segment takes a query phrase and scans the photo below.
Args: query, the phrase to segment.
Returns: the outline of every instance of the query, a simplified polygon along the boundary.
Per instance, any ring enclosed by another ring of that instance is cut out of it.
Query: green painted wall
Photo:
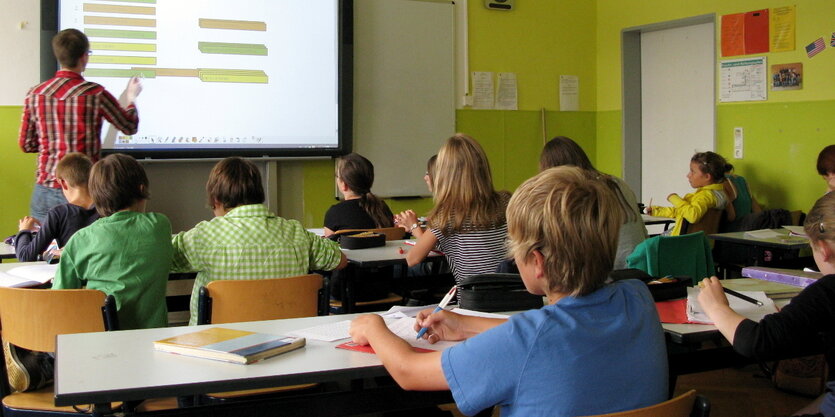
[[[512,190],[536,172],[543,139],[559,135],[571,136],[583,146],[599,169],[616,175],[621,173],[621,112],[620,33],[623,28],[711,13],[718,15],[793,4],[774,0],[672,2],[665,0],[643,0],[635,3],[616,0],[579,1],[553,0],[518,2],[514,12],[487,11],[481,2],[469,2],[470,71],[516,72],[519,84],[519,111],[492,111],[461,109],[456,112],[456,129],[476,137],[483,145],[491,162],[496,188]],[[830,0],[797,0],[797,51],[768,54],[769,64],[803,62],[805,75],[803,91],[770,92],[770,101],[760,103],[717,104],[717,151],[731,155],[733,127],[742,126],[746,133],[745,160],[733,161],[739,173],[749,178],[757,198],[769,206],[807,210],[825,187],[814,171],[814,161],[820,148],[835,141],[835,124],[831,117],[835,108],[835,84],[829,81],[835,68],[835,50],[828,49],[811,60],[806,57],[802,46],[833,31],[830,18],[835,15],[835,3]],[[21,154],[16,145],[20,106],[0,106],[0,128],[2,156],[0,193],[8,198],[0,215],[0,233],[13,234],[17,219],[26,214],[33,181],[34,156]],[[326,209],[333,204],[333,165],[332,161],[292,162],[299,174],[291,177],[303,182],[279,193],[284,205],[298,200],[299,210],[291,210],[307,227],[320,227]],[[580,77],[580,112],[558,112],[558,76],[563,74]],[[410,208],[425,214],[432,206],[431,199],[396,199],[387,201],[394,212]]]
[[[729,159],[737,168],[737,173],[746,177],[756,197],[769,207],[808,210],[826,188],[814,169],[817,153],[826,145],[835,143],[835,124],[831,116],[835,98],[835,83],[831,82],[835,61],[835,50],[829,48],[812,59],[807,58],[804,47],[822,35],[827,41],[833,30],[831,17],[835,15],[835,3],[830,0],[799,0],[792,2],[773,0],[705,0],[697,2],[673,2],[665,0],[643,0],[639,2],[625,2],[617,0],[597,0],[597,125],[596,129],[597,151],[596,159],[601,169],[615,173],[621,172],[621,61],[620,32],[626,28],[707,14],[716,14],[717,61],[724,59],[720,55],[720,15],[796,4],[797,28],[795,51],[765,54],[769,65],[799,62],[803,63],[804,85],[802,90],[770,92],[768,102],[716,103],[716,149],[721,154],[731,157],[733,146],[733,127],[745,128],[745,155],[743,160]]]
[[[22,107],[18,106],[0,106],[0,155],[4,155],[0,164],[0,195],[4,199],[0,213],[0,236],[4,237],[17,233],[17,221],[29,212],[28,208],[32,190],[34,186],[34,179],[36,164],[35,154],[23,154],[19,149],[17,140]]]

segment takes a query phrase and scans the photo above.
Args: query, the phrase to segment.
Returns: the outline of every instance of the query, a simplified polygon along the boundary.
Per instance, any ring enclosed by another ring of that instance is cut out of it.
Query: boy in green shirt
[[[246,280],[288,277],[307,274],[311,270],[327,270],[340,269],[347,265],[347,260],[336,243],[306,231],[298,221],[281,218],[270,213],[264,204],[265,196],[259,171],[253,162],[237,157],[223,159],[211,171],[206,187],[209,203],[216,217],[209,221],[200,222],[192,229],[175,235],[173,239],[174,255],[173,270],[179,272],[198,271],[191,297],[189,325],[195,325],[197,321],[197,304],[199,289],[214,280]]]
[[[148,196],[148,179],[142,166],[133,158],[122,154],[112,154],[97,162],[92,168],[89,181],[89,191],[101,218],[91,225],[78,231],[65,246],[53,285],[54,289],[67,289],[80,288],[96,289],[115,296],[121,330],[160,327],[167,327],[167,311],[165,297],[168,276],[172,261],[171,226],[167,217],[159,213],[145,213],[145,207]]]

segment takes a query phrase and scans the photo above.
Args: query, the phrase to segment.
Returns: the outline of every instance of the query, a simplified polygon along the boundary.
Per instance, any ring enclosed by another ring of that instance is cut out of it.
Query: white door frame
[[[640,202],[642,198],[642,110],[641,49],[641,33],[707,23],[716,23],[716,14],[707,14],[682,19],[626,28],[621,31],[622,46],[622,142],[623,178],[633,190]],[[715,120],[715,104],[714,106],[714,122]]]

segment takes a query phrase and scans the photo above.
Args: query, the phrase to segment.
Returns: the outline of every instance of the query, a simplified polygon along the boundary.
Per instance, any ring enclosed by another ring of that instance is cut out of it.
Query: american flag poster
[[[808,56],[810,59],[825,49],[825,43],[822,37],[811,43],[805,47]]]
[[[835,47],[835,32],[833,32],[831,38],[830,46]]]

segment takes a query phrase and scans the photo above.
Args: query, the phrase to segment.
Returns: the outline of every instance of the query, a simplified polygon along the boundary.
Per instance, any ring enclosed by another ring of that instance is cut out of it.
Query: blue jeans
[[[36,184],[32,196],[30,204],[30,215],[42,223],[46,219],[48,210],[58,205],[64,204],[68,203],[60,188],[51,188]]]

